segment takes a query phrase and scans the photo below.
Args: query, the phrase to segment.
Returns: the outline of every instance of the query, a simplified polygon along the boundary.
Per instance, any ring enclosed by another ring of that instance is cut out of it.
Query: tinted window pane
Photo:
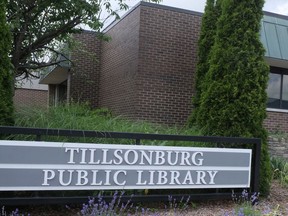
[[[268,97],[268,105],[266,105],[270,108],[280,108],[280,99],[281,81],[281,76],[280,74],[276,74],[270,73],[269,75],[269,79],[267,91]]]
[[[284,109],[288,109],[288,75],[283,75],[283,86],[282,101],[282,108]]]

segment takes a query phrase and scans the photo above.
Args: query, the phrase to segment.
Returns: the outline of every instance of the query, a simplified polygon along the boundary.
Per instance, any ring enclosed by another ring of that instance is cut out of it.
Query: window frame
[[[288,69],[286,68],[282,68],[278,67],[270,66],[270,73],[274,74],[278,74],[282,77],[281,78],[280,84],[281,82],[280,89],[280,103],[278,108],[270,107],[268,105],[268,100],[267,103],[267,109],[272,111],[275,110],[288,110],[287,108],[282,108],[283,98],[283,89],[284,75],[287,75],[288,77]],[[267,96],[269,97],[268,93],[267,91]],[[268,90],[268,87],[269,83],[268,83],[267,88]]]

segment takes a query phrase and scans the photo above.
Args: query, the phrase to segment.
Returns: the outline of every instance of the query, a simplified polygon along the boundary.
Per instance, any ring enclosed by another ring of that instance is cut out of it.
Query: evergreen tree
[[[195,125],[197,117],[198,109],[200,102],[200,96],[202,92],[202,86],[203,80],[205,76],[209,69],[209,61],[210,51],[214,43],[216,32],[216,26],[217,20],[220,14],[220,4],[221,0],[207,0],[204,13],[202,19],[200,35],[198,43],[198,60],[196,70],[195,87],[196,93],[192,101],[194,107],[191,115],[188,122],[190,126]]]
[[[10,61],[8,54],[10,51],[10,32],[6,22],[5,10],[6,2],[5,0],[0,0],[0,99],[0,125],[13,125],[14,121],[13,116],[13,96],[12,85],[13,87],[12,69]]]
[[[260,191],[265,194],[269,193],[271,173],[270,161],[267,144],[267,133],[263,126],[263,122],[266,116],[266,101],[267,99],[266,90],[268,79],[269,69],[268,65],[264,62],[264,55],[265,51],[261,42],[259,34],[260,30],[260,22],[263,15],[262,8],[265,0],[222,0],[222,12],[217,24],[217,33],[215,39],[215,43],[211,51],[210,66],[209,70],[204,80],[206,89],[201,95],[201,99],[198,116],[198,124],[205,135],[212,135],[234,137],[256,137],[262,139],[261,165],[260,176]]]

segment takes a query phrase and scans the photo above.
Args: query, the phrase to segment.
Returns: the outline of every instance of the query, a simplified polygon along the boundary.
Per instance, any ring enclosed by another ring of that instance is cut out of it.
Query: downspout
[[[67,84],[67,100],[66,101],[68,102],[66,102],[68,106],[70,103],[70,96],[71,92],[70,94],[71,90],[71,70],[69,67],[68,71]]]

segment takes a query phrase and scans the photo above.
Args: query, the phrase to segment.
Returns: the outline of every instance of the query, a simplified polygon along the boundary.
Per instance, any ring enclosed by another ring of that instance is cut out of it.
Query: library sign
[[[164,146],[123,145],[101,144],[65,143],[26,141],[0,141],[0,191],[31,190],[80,190],[133,189],[151,189],[216,188],[250,188],[251,164],[251,149],[210,148],[176,147]]]

